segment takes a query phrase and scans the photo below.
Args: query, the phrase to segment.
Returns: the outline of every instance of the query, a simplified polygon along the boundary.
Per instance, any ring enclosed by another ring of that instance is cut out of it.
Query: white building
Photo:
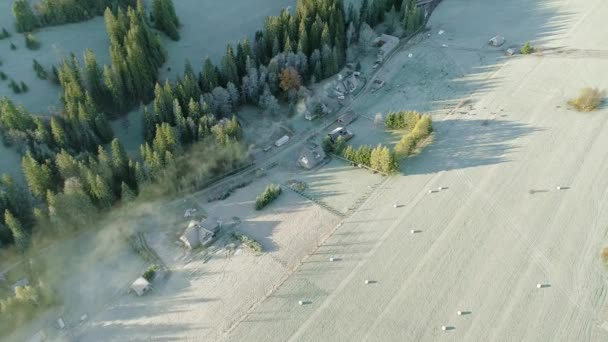
[[[151,289],[150,283],[144,277],[140,277],[135,280],[131,286],[131,290],[135,292],[138,296],[141,296],[147,292]]]
[[[503,45],[505,41],[505,39],[503,36],[497,35],[489,40],[488,44],[495,47],[499,47]]]

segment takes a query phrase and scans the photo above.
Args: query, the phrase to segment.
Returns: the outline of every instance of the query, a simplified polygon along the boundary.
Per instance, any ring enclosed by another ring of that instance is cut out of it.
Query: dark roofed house
[[[330,132],[328,135],[330,137],[331,141],[335,143],[340,136],[342,136],[344,140],[348,140],[352,138],[353,134],[349,131],[347,130],[343,127],[338,127]]]
[[[315,167],[321,163],[325,159],[326,155],[321,146],[314,144],[312,144],[305,147],[300,154],[298,161],[302,167],[307,169],[311,169]]]

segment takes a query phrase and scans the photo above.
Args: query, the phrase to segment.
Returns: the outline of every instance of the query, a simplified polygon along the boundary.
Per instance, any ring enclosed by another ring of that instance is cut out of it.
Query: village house
[[[311,169],[317,166],[325,159],[326,155],[321,146],[314,144],[310,144],[305,146],[298,158],[298,162],[299,162],[301,166],[307,169]]]
[[[338,127],[330,132],[328,135],[333,143],[335,143],[339,137],[344,137],[342,138],[346,141],[352,138],[353,134],[349,131],[347,130],[343,127]]]
[[[194,220],[190,221],[184,233],[180,238],[180,239],[184,244],[187,248],[192,249],[196,248],[200,246],[207,246],[213,239],[216,235],[220,228],[220,222],[215,218],[208,218],[204,220],[199,222]]]

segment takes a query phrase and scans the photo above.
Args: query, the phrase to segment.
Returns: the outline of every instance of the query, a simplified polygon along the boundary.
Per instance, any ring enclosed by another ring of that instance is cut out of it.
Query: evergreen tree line
[[[228,154],[224,156],[216,152],[224,146],[237,145],[242,134],[240,125],[236,118],[218,120],[205,103],[201,105],[191,96],[186,110],[181,109],[178,98],[182,98],[182,84],[178,84],[174,90],[167,82],[166,87],[157,89],[160,93],[153,114],[145,110],[146,128],[146,140],[141,149],[141,161],[130,160],[119,140],[113,137],[108,125],[107,138],[95,147],[89,146],[78,139],[87,134],[83,129],[90,128],[85,109],[80,108],[79,116],[73,118],[54,116],[49,120],[33,116],[21,106],[16,106],[5,97],[0,100],[0,131],[6,141],[20,144],[23,153],[22,168],[29,192],[14,184],[10,178],[4,178],[0,184],[0,207],[3,217],[0,221],[0,241],[4,244],[14,243],[21,249],[26,249],[34,225],[74,228],[89,225],[97,214],[108,209],[117,202],[129,202],[135,198],[145,184],[153,184],[176,164],[176,158],[188,154],[189,146],[195,143],[204,143],[206,156],[217,155],[216,160],[219,166],[201,175],[207,178],[222,174],[238,164],[240,157]],[[162,100],[166,94],[170,107],[165,108]],[[93,127],[89,132],[97,137]],[[205,179],[197,179],[197,183],[204,183]]]
[[[343,62],[345,46],[344,13],[342,1],[330,0],[299,0],[295,15],[291,15],[287,10],[283,10],[280,16],[267,18],[264,31],[257,31],[255,46],[251,46],[247,38],[238,43],[235,51],[231,45],[227,46],[226,53],[217,67],[207,57],[198,75],[187,61],[184,76],[172,83],[155,84],[152,110],[144,109],[144,129],[145,143],[141,149],[146,168],[156,174],[174,160],[175,146],[186,146],[209,138],[218,144],[227,144],[240,138],[240,128],[235,117],[229,118],[238,106],[244,103],[252,103],[270,111],[278,108],[276,97],[281,90],[293,96],[295,89],[299,87],[301,77],[307,80],[321,79],[336,73]],[[305,32],[302,40],[297,39],[299,26]],[[312,40],[307,39],[309,26],[315,33]],[[309,59],[313,67],[312,72],[309,66]],[[318,51],[321,46],[324,53]],[[310,52],[310,58],[304,51]]]
[[[430,136],[433,131],[432,123],[432,119],[429,115],[425,115],[420,117],[412,128],[411,131],[403,135],[402,137],[395,147],[395,153],[400,157],[406,157],[414,153],[418,147],[426,138]]]
[[[72,54],[71,58],[64,60],[58,71],[58,78],[64,92],[63,97],[65,108],[65,116],[70,117],[76,115],[79,107],[89,98],[96,107],[102,112],[117,114],[126,112],[141,102],[149,102],[153,95],[153,88],[158,76],[158,68],[165,62],[165,55],[159,40],[146,23],[145,12],[140,0],[136,9],[129,7],[126,12],[121,9],[117,10],[116,15],[108,8],[105,13],[106,28],[109,36],[111,64],[100,67],[94,53],[89,49],[85,51],[83,68],[77,58]]]
[[[153,89],[158,77],[158,68],[165,62],[165,53],[157,36],[147,23],[146,14],[142,1],[138,0],[135,7],[128,6],[125,11],[120,5],[114,11],[109,7],[105,9],[104,16],[106,28],[110,42],[110,53],[111,61],[109,65],[100,66],[95,55],[92,50],[87,49],[84,54],[84,65],[72,54],[61,63],[58,68],[53,67],[53,75],[62,87],[63,91],[62,99],[65,106],[65,117],[70,118],[77,116],[80,107],[86,105],[86,101],[91,100],[89,109],[94,108],[100,112],[110,113],[112,117],[126,112],[142,102],[147,103],[153,99]]]
[[[384,20],[384,13],[392,9],[399,13],[405,29],[409,23],[415,25],[410,28],[412,32],[422,24],[422,18],[414,0],[380,0],[364,1],[358,11],[351,3],[346,14],[342,0],[299,0],[294,15],[284,8],[279,16],[268,17],[265,22],[264,29],[256,32],[253,44],[246,38],[237,44],[235,49],[232,45],[228,45],[225,54],[216,66],[209,58],[205,59],[201,70],[195,78],[191,65],[187,63],[184,79],[190,85],[196,79],[205,102],[213,108],[216,113],[228,115],[240,104],[254,104],[269,112],[275,111],[278,107],[276,98],[286,95],[290,102],[294,102],[296,91],[291,87],[283,87],[282,84],[294,84],[284,78],[294,79],[293,69],[297,74],[297,79],[310,83],[332,76],[340,70],[345,63],[347,47],[356,42],[361,25],[366,24],[374,26]],[[186,104],[180,103],[183,109]],[[286,68],[291,72],[285,73]]]
[[[225,54],[217,66],[208,58],[204,61],[201,72],[195,77],[206,102],[224,115],[240,104],[247,103],[258,105],[265,109],[273,108],[276,103],[276,96],[281,95],[281,73],[288,68],[296,71],[299,78],[307,82],[313,82],[335,75],[344,64],[346,57],[346,22],[342,0],[299,0],[294,15],[284,8],[279,16],[267,17],[263,30],[256,31],[253,44],[246,38],[235,46],[228,45]],[[285,76],[294,79],[294,74],[290,73]]]
[[[37,28],[48,26],[52,26],[84,21],[103,14],[106,8],[110,8],[115,10],[121,7],[135,6],[137,0],[43,0],[37,3],[32,7],[28,0],[15,0],[13,4],[13,13],[16,20],[16,27],[18,32],[30,32]]]
[[[0,245],[14,243],[18,246],[25,248],[29,242],[28,236],[31,234],[30,228],[34,221],[34,219],[31,202],[29,195],[25,189],[17,184],[11,177],[4,175],[0,181]]]
[[[152,7],[152,12],[150,16],[152,22],[154,23],[154,27],[168,35],[171,39],[175,41],[179,40],[179,34],[178,29],[179,25],[179,21],[174,8],[173,1],[171,0],[153,0]]]
[[[23,154],[22,169],[29,191],[22,196],[20,208],[33,214],[34,220],[28,215],[17,213],[9,206],[7,209],[24,232],[18,234],[5,219],[15,244],[23,250],[28,243],[19,243],[19,237],[27,240],[35,224],[59,227],[76,227],[90,222],[99,209],[105,209],[119,199],[132,198],[138,189],[139,181],[146,178],[142,165],[129,159],[119,141],[113,137],[109,124],[105,121],[101,124],[89,115],[90,111],[81,106],[77,117],[67,117],[53,116],[50,120],[32,116],[21,106],[17,107],[7,98],[0,99],[0,131],[5,140],[19,145]],[[110,141],[109,154],[102,145]],[[12,242],[2,234],[2,243]],[[34,201],[25,201],[32,196]],[[14,203],[13,199],[5,203]],[[99,127],[103,127],[100,134]]]
[[[369,168],[388,174],[397,171],[399,167],[399,162],[394,151],[392,151],[386,146],[379,144],[374,148],[367,145],[362,145],[357,148],[347,145],[343,137],[341,135],[334,143],[327,135],[323,140],[323,148],[326,153],[333,153],[343,158],[348,160],[355,165],[363,165]]]
[[[385,121],[385,126],[390,129],[406,129],[411,130],[423,116],[417,111],[400,111],[398,112],[391,112],[387,113]]]
[[[28,151],[38,159],[51,158],[55,152],[61,149],[65,149],[76,154],[85,150],[94,151],[98,145],[111,141],[113,134],[110,124],[103,114],[98,114],[89,97],[79,108],[75,116],[54,116],[49,120],[33,116],[22,106],[15,106],[8,98],[4,97],[0,101],[0,129],[5,144],[17,146],[23,152]]]
[[[361,24],[366,23],[372,27],[376,26],[384,21],[387,12],[396,13],[406,34],[410,34],[416,31],[424,22],[424,13],[417,7],[416,0],[363,0],[359,9],[358,17],[353,7],[349,7],[349,18],[358,19],[357,23],[361,28]]]

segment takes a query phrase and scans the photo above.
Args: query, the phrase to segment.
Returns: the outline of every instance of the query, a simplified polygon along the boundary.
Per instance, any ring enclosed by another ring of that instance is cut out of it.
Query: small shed
[[[499,47],[503,45],[505,41],[505,39],[503,36],[497,35],[489,40],[488,44],[495,47]]]
[[[321,163],[325,159],[326,155],[321,146],[314,144],[310,144],[303,149],[299,156],[298,161],[302,167],[307,169],[311,169],[315,167]]]
[[[289,136],[285,135],[279,139],[275,142],[275,146],[279,147],[285,144],[290,140]]]
[[[357,119],[357,117],[355,113],[351,111],[348,112],[340,116],[337,120],[338,123],[344,126],[346,126],[348,125]]]
[[[131,290],[135,292],[138,296],[141,296],[147,292],[151,289],[150,283],[144,277],[140,277],[135,280],[131,286]]]
[[[347,130],[343,127],[338,127],[330,132],[328,135],[330,137],[331,141],[335,143],[340,136],[342,136],[344,140],[348,140],[352,138],[353,134],[349,131]]]

